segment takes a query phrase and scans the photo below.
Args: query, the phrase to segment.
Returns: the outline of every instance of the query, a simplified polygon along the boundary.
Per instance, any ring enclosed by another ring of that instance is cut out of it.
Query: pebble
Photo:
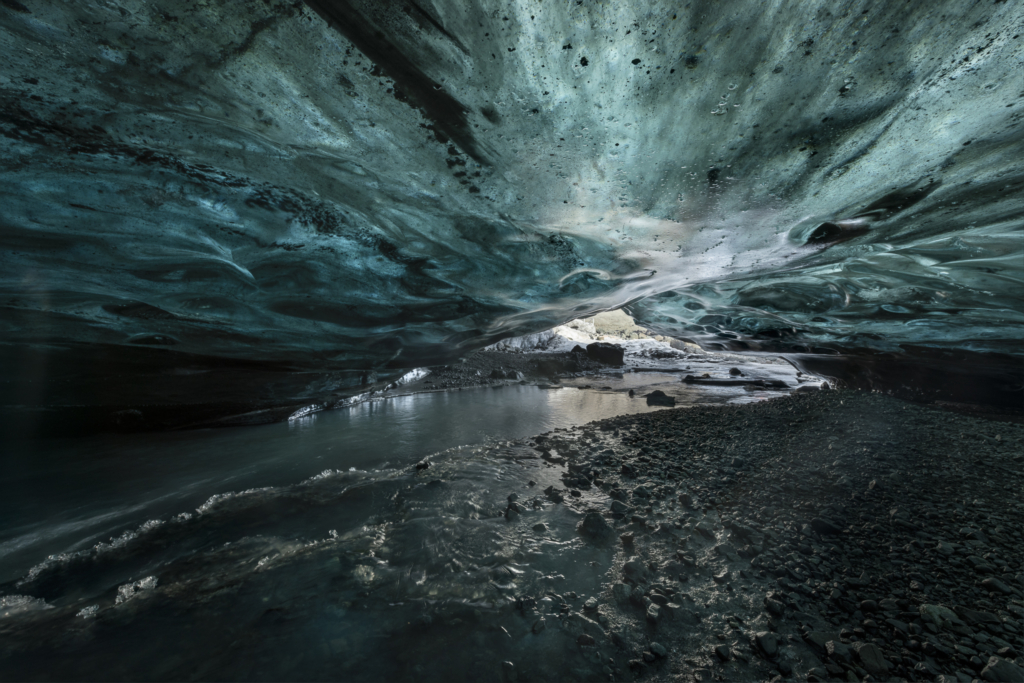
[[[857,643],[854,648],[858,658],[866,671],[877,678],[881,678],[887,676],[890,666],[884,657],[880,648],[876,645],[872,643]]]
[[[755,634],[754,638],[757,646],[760,650],[767,658],[771,659],[777,656],[778,652],[778,640],[776,635],[768,632],[760,632]]]
[[[991,592],[999,592],[1005,594],[1011,594],[1012,592],[1009,586],[999,579],[994,577],[985,578],[981,583],[982,587]]]
[[[992,683],[1000,682],[1015,683],[1024,683],[1024,670],[1012,662],[996,656],[993,656],[989,658],[987,663],[981,672],[981,678]]]
[[[651,642],[649,648],[652,653],[659,658],[663,658],[667,656],[668,652],[667,648],[658,642]]]
[[[578,532],[585,537],[593,541],[600,542],[605,542],[616,535],[613,529],[600,513],[592,511],[587,513],[583,520],[577,526]]]
[[[645,581],[648,574],[648,569],[640,559],[636,557],[631,557],[623,566],[623,574],[627,581],[634,583]]]

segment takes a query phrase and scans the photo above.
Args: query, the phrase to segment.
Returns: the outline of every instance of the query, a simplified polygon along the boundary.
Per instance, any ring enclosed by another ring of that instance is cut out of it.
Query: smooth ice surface
[[[779,351],[896,350],[906,344],[1020,354],[1024,324],[1022,29],[1024,6],[1015,2],[756,2],[676,3],[321,0],[251,3],[128,0],[59,2],[0,2],[0,336],[9,345],[145,345],[210,356],[335,367],[417,367],[498,340],[625,305],[642,325],[673,336]]]

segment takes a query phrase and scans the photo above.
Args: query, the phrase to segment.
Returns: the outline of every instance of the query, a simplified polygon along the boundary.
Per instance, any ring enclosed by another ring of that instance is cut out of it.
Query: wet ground
[[[1024,426],[938,411],[876,395],[831,391],[763,396],[744,387],[687,387],[678,373],[608,370],[539,387],[504,379],[492,387],[400,396],[265,427],[174,434],[166,444],[78,440],[35,453],[36,472],[5,482],[14,499],[49,501],[49,517],[22,512],[3,546],[28,542],[6,557],[10,581],[0,586],[0,674],[17,680],[774,680],[929,680],[1016,675],[1022,649],[1022,485]],[[654,386],[675,394],[681,407],[690,393],[713,390],[718,404],[671,408],[648,406],[642,395]],[[102,500],[124,503],[118,515],[87,528],[56,530],[58,521],[101,518]],[[66,548],[46,561],[25,562],[51,528]],[[742,370],[747,376],[795,371],[770,364]],[[60,494],[37,495],[55,473],[64,478]]]

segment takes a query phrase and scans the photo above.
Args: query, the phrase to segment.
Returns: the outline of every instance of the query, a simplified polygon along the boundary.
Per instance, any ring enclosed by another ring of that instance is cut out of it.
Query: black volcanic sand
[[[608,621],[607,636],[620,652],[610,677],[658,680],[768,680],[778,677],[814,680],[1024,680],[1022,652],[1024,537],[1024,426],[956,415],[866,392],[822,391],[737,407],[702,407],[615,418],[581,428],[593,454],[572,459],[564,481],[570,490],[596,484],[610,494],[612,509],[599,511],[621,539],[625,559],[620,583],[600,598]],[[538,440],[539,448],[563,447],[566,436]],[[618,440],[628,448],[624,457],[601,448]]]
[[[346,500],[331,477],[237,502],[239,511],[167,524],[165,535],[144,536],[125,561],[139,563],[193,527],[186,539],[247,513],[246,539],[179,560],[156,572],[159,583],[120,605],[102,601],[95,618],[77,618],[78,603],[0,619],[0,678],[403,680],[602,681],[905,680],[1022,681],[1024,626],[1024,425],[950,413],[876,394],[831,390],[802,393],[746,405],[703,406],[619,417],[475,450],[480,456],[442,454],[381,481],[384,493],[427,513],[433,496],[444,500],[444,525],[478,534],[441,536],[447,546],[419,590],[420,560],[388,584],[360,584],[363,565],[401,574],[424,531],[412,526],[387,553],[340,538],[307,544],[280,559],[281,569],[252,569],[267,551],[257,531],[265,518],[294,514],[300,528],[318,514],[342,515]],[[106,556],[97,556],[18,586],[29,595],[48,596],[47,586],[103,569]],[[333,630],[345,614],[360,615],[359,628],[339,640]],[[513,562],[494,557],[486,539],[501,536]],[[462,520],[452,511],[460,499],[474,511]],[[490,461],[519,474],[495,479]],[[481,474],[472,486],[466,472],[475,466]],[[342,603],[333,621],[322,616]],[[469,602],[445,598],[478,594]]]

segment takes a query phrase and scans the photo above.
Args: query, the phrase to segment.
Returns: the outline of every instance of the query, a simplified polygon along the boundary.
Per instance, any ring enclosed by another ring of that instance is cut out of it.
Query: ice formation
[[[150,415],[139,405],[177,405],[174,425],[197,418],[186,406],[202,403],[235,414],[396,378],[405,370],[451,359],[468,350],[623,306],[646,328],[711,347],[795,354],[806,359],[923,359],[937,368],[953,359],[1018,392],[1024,317],[1024,169],[1022,72],[1024,4],[1003,1],[821,2],[495,2],[491,0],[327,0],[248,2],[3,0],[0,4],[0,264],[5,406],[102,406],[82,417],[129,425]]]

